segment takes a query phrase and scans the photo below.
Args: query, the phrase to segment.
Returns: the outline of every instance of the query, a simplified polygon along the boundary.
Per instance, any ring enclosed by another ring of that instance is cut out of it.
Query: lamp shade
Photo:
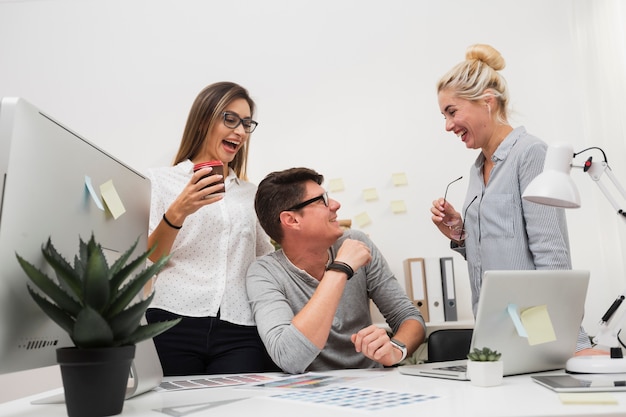
[[[565,208],[576,208],[580,207],[580,196],[576,186],[570,176],[571,166],[571,162],[573,158],[573,149],[571,145],[564,143],[559,143],[548,147],[544,164],[544,170],[527,187],[523,193],[522,197],[526,200],[540,204]]]

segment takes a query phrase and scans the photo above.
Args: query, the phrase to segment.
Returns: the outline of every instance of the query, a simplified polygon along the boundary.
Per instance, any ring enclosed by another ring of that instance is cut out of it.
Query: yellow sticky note
[[[115,219],[119,218],[123,214],[125,213],[125,208],[114,185],[112,180],[110,180],[100,185],[100,191],[103,199],[114,218]]]
[[[358,226],[361,227],[371,224],[371,220],[369,216],[366,212],[359,213],[361,214],[356,215],[355,220]]]
[[[339,192],[344,190],[344,183],[342,179],[338,178],[339,179],[333,179],[329,180],[328,189],[328,191],[333,192]]]
[[[378,200],[378,194],[376,189],[374,188],[371,188],[363,190],[363,197],[365,201],[373,201]]]
[[[589,393],[559,393],[559,398],[563,404],[606,404],[611,405],[618,404],[618,402],[614,396],[609,393],[603,392],[591,392]]]
[[[541,305],[528,308],[521,312],[520,317],[522,323],[527,332],[529,346],[550,342],[556,340],[556,336],[553,327],[546,305]]]
[[[394,186],[408,185],[408,180],[406,174],[404,173],[395,173],[393,174],[392,175],[392,179]]]
[[[396,214],[400,213],[404,213],[407,211],[405,202],[402,200],[396,200],[391,202],[391,206],[392,212]]]

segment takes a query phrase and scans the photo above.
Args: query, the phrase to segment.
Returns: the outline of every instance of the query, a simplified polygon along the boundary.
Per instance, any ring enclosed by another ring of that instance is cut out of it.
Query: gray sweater
[[[367,236],[360,231],[348,230],[330,249],[333,260],[342,242],[347,238],[359,240],[367,244],[371,251],[372,259],[369,264],[357,270],[346,286],[332,325],[326,346],[321,351],[297,329],[291,323],[293,318],[307,303],[320,283],[304,271],[294,266],[280,250],[260,258],[250,266],[247,276],[247,291],[259,333],[271,357],[280,368],[289,373],[351,368],[374,368],[382,365],[357,352],[350,338],[352,334],[372,324],[369,300],[373,300],[394,333],[406,319],[416,319],[425,327],[424,321],[418,310],[411,302],[391,271],[381,253]]]

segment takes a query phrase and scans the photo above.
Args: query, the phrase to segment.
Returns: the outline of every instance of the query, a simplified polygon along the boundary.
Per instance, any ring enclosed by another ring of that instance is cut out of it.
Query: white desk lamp
[[[617,212],[626,222],[626,211],[620,208],[616,200],[611,194],[605,184],[600,181],[605,173],[626,202],[626,191],[617,180],[607,163],[606,156],[601,148],[589,148],[574,154],[571,144],[559,143],[548,148],[543,172],[530,183],[523,194],[523,199],[545,205],[566,208],[580,208],[580,197],[577,189],[569,174],[572,168],[582,168],[598,186]],[[566,365],[566,370],[570,372],[583,373],[626,373],[626,358],[622,357],[621,345],[618,335],[626,319],[626,311],[616,314],[626,296],[626,291],[616,299],[601,319],[598,333],[593,339],[594,343],[603,346],[610,347],[611,356],[576,356],[569,359]],[[573,160],[577,155],[592,149],[596,149],[603,153],[604,161],[600,162],[593,162],[590,156],[582,166],[571,165]]]

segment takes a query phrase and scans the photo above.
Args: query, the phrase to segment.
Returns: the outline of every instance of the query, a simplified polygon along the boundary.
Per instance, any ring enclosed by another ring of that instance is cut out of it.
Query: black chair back
[[[427,358],[428,362],[438,362],[465,359],[469,353],[473,329],[441,329],[433,332],[428,336],[427,345]]]

